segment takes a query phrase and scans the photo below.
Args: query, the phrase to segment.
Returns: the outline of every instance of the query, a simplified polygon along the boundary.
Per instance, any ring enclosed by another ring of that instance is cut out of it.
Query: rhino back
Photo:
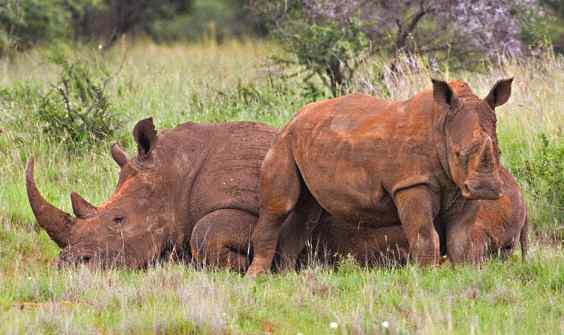
[[[223,124],[210,125],[210,132],[209,149],[204,162],[196,176],[191,193],[191,208],[197,208],[199,213],[193,213],[197,218],[217,209],[228,208],[239,209],[258,215],[258,183],[262,161],[272,142],[276,133],[274,128],[262,124],[247,122],[235,122]]]
[[[308,188],[323,208],[344,221],[378,222],[382,225],[388,225],[397,219],[393,202],[391,197],[397,190],[420,184],[428,184],[437,190],[439,186],[438,178],[443,178],[440,162],[433,140],[432,96],[426,92],[409,100],[403,101],[385,101],[370,96],[356,95],[346,96],[307,106],[280,133],[280,141],[285,141],[291,149],[292,155]]]

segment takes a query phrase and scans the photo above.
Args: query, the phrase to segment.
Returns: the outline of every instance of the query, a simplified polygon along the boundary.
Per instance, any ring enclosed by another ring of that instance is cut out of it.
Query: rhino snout
[[[63,268],[70,265],[89,264],[94,258],[93,254],[85,253],[74,253],[68,250],[65,250],[60,253],[58,261],[58,267]]]
[[[472,176],[465,181],[463,186],[462,193],[464,197],[470,200],[495,200],[500,198],[503,194],[501,190],[502,183],[500,179],[494,175],[489,175],[485,176],[481,175],[482,176]]]

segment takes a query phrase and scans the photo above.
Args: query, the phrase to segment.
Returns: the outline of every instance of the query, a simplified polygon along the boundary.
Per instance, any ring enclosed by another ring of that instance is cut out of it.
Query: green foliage
[[[564,222],[564,141],[562,137],[557,137],[553,141],[545,134],[541,133],[538,137],[539,141],[531,159],[522,161],[520,166],[515,166],[513,170],[517,178],[525,181],[529,186],[531,191],[535,197],[545,197],[547,203],[552,204],[554,213],[561,218],[556,217],[554,220]]]
[[[84,147],[90,147],[112,138],[119,132],[121,124],[106,92],[106,87],[110,78],[108,72],[103,68],[98,68],[85,61],[78,60],[72,61],[55,56],[51,60],[60,67],[60,74],[58,80],[45,91],[39,86],[23,82],[0,90],[0,109],[16,111],[6,120],[8,124],[16,129],[28,129],[28,131],[19,133],[15,139],[21,143],[29,140],[29,129],[39,129],[51,142],[62,144],[70,150],[78,150]]]
[[[34,233],[17,230],[10,233],[27,242],[25,246],[0,238],[3,245],[15,249],[11,257],[3,257],[0,266],[6,275],[0,278],[0,309],[0,333],[40,333],[52,330],[56,333],[199,334],[445,334],[547,334],[558,333],[564,311],[563,279],[564,275],[563,256],[557,249],[536,247],[527,263],[522,262],[516,257],[505,263],[491,262],[478,269],[472,266],[425,269],[409,266],[399,269],[365,269],[350,263],[344,270],[319,266],[296,273],[273,274],[252,282],[238,274],[209,269],[199,270],[185,264],[163,264],[140,271],[114,269],[99,271],[82,268],[58,270],[43,258],[30,260],[21,257],[23,247],[30,247],[30,255],[55,254],[42,243],[32,243]],[[18,261],[30,266],[17,266]]]
[[[302,98],[297,90],[292,87],[292,83],[282,78],[271,78],[263,85],[257,85],[254,83],[248,83],[238,82],[235,89],[223,91],[221,90],[214,92],[212,100],[207,106],[203,105],[196,94],[193,96],[194,106],[201,112],[206,112],[206,119],[221,122],[239,118],[264,121],[282,126],[281,121],[287,119],[297,110],[307,103],[313,101],[306,98]]]
[[[100,10],[104,8],[103,0],[3,0],[4,2],[0,8],[0,57],[14,51],[20,51],[28,49],[37,44],[50,43],[75,37],[79,31],[77,25],[90,13],[94,10]]]
[[[3,122],[4,126],[14,129],[13,142],[19,145],[22,145],[30,141],[32,136],[28,130],[35,128],[35,115],[37,107],[41,104],[42,98],[42,91],[41,86],[28,82],[18,82],[11,86],[0,89],[0,113],[4,114]],[[8,148],[7,142],[5,146],[0,146],[0,152]]]
[[[560,53],[564,52],[564,4],[559,12],[558,8],[555,4],[551,5],[545,2],[544,7],[545,10],[542,14],[532,10],[526,10],[520,13],[519,17],[521,22],[521,39],[529,46],[534,48],[543,47],[550,47],[554,46],[555,51]]]
[[[121,35],[142,33],[147,34],[156,41],[163,42],[178,40],[197,40],[203,37],[211,37],[215,39],[222,39],[229,36],[239,36],[245,34],[254,35],[258,28],[247,12],[247,0],[155,0],[133,1],[93,0],[3,0],[0,10],[0,58],[12,51],[19,51],[27,49],[37,44],[70,39],[81,41],[99,40],[104,46],[111,46]]]
[[[107,83],[110,79],[107,72],[101,70],[97,73],[85,63],[79,61],[71,62],[60,59],[59,64],[62,70],[58,82],[42,98],[41,102],[36,111],[36,115],[39,121],[41,130],[55,140],[67,144],[70,148],[77,149],[84,145],[94,145],[113,137],[120,127],[120,122],[113,110],[105,91]]]
[[[543,4],[546,11],[546,15],[544,16],[545,37],[553,44],[556,51],[560,53],[564,53],[564,2],[559,0],[540,0],[541,4]]]
[[[368,53],[370,48],[369,39],[361,29],[361,24],[359,20],[351,19],[348,25],[341,26],[330,22],[323,25],[315,24],[299,21],[295,21],[286,26],[283,31],[278,31],[277,34],[282,42],[285,50],[295,58],[286,59],[274,58],[279,62],[299,65],[306,71],[308,79],[316,75],[330,89],[333,96],[341,95],[347,91],[351,84],[356,70]]]
[[[60,0],[6,0],[5,4],[0,7],[0,49],[0,57],[12,48],[19,50],[26,49],[37,43],[50,41],[67,37],[69,14],[64,9],[64,1]]]
[[[229,1],[208,0],[204,1],[201,0],[192,2],[191,10],[180,15],[172,15],[169,17],[160,17],[150,22],[146,23],[146,31],[156,42],[167,42],[181,40],[189,40],[193,41],[201,39],[221,39],[226,36],[233,35],[237,33],[236,29],[238,8]]]

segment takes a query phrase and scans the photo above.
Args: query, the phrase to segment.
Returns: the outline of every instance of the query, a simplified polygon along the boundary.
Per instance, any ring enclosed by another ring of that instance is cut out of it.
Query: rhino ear
[[[82,219],[90,217],[95,215],[97,211],[97,208],[89,203],[78,194],[72,191],[71,196],[71,202],[73,210],[75,216]]]
[[[503,79],[498,81],[493,87],[486,98],[484,99],[492,109],[493,109],[506,103],[509,99],[511,95],[511,90],[513,78],[509,78],[507,79]]]
[[[148,157],[152,148],[153,148],[156,142],[157,138],[157,133],[154,126],[152,118],[147,118],[142,120],[138,122],[134,128],[133,133],[134,138],[138,146],[138,152],[139,158],[144,159]]]
[[[117,143],[113,143],[111,147],[111,153],[112,157],[117,164],[121,167],[122,167],[127,164],[128,160],[127,154]]]
[[[431,78],[433,86],[433,97],[434,101],[441,105],[446,105],[452,107],[456,105],[458,101],[456,96],[451,88],[447,82],[440,80]]]
[[[431,82],[433,83],[433,98],[437,103],[441,104],[445,104],[449,106],[454,106],[458,100],[454,92],[450,87],[446,81],[438,79],[431,78]]]

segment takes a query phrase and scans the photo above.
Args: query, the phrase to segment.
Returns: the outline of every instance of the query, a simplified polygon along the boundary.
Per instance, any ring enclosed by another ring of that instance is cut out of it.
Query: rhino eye
[[[117,224],[122,224],[125,220],[126,219],[122,216],[116,216],[115,218],[114,216],[113,222]]]

